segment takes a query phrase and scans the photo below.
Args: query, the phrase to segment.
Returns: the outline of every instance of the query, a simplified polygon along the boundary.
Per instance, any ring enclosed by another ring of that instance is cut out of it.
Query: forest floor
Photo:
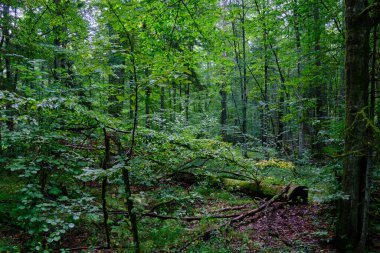
[[[331,242],[334,235],[329,212],[330,207],[326,205],[312,204],[288,205],[280,203],[276,203],[275,205],[256,217],[249,218],[243,221],[243,225],[238,227],[239,231],[247,233],[252,240],[262,248],[269,248],[276,252],[332,252]],[[252,252],[260,252],[261,249],[252,249]]]
[[[290,204],[283,202],[275,202],[253,216],[248,216],[244,219],[232,225],[217,229],[229,219],[203,219],[190,222],[176,219],[165,220],[155,217],[143,217],[140,221],[140,232],[144,252],[258,252],[289,252],[293,253],[336,252],[332,244],[334,233],[334,205],[317,203],[312,201],[307,204]],[[159,207],[155,213],[176,217],[200,217],[204,216],[240,214],[256,208],[268,200],[253,198],[240,193],[233,193],[220,189],[211,188],[203,184],[185,185],[176,183],[163,184],[158,188],[150,189],[158,195],[176,196],[177,200],[168,203]],[[125,219],[125,214],[110,213],[113,243],[113,250],[100,249],[104,244],[103,225],[98,221],[82,220],[62,238],[61,243],[52,251],[57,252],[64,248],[72,252],[131,252],[124,246],[130,244],[130,235],[126,230],[114,225]],[[1,192],[0,199],[0,252],[21,252],[30,237],[26,232],[12,221],[12,209],[20,197],[16,192],[21,186],[15,179],[9,178],[0,183]],[[369,237],[370,252],[379,252],[379,238],[377,232],[379,221],[373,219],[371,233]],[[118,196],[111,193],[108,202],[111,210],[118,210],[123,209],[122,193]],[[205,236],[198,237],[204,233],[211,228],[212,234]],[[99,185],[95,184],[92,190],[97,189]],[[9,198],[16,202],[8,202]],[[124,226],[129,227],[126,222]],[[138,190],[148,190],[142,188]]]
[[[334,252],[330,243],[333,236],[333,230],[332,225],[329,221],[330,207],[326,205],[312,204],[289,205],[282,203],[275,203],[274,205],[259,213],[255,216],[244,219],[239,224],[235,224],[233,231],[218,232],[212,236],[219,237],[218,242],[222,242],[222,244],[211,246],[215,251],[199,251],[195,249],[194,244],[190,249],[174,250],[172,252]],[[72,252],[88,252],[81,248],[91,243],[92,232],[84,226],[76,229],[67,235],[61,245],[62,248],[73,249]],[[0,235],[0,249],[3,244],[18,246],[25,244],[29,236],[21,230],[1,222]],[[110,250],[92,249],[98,252],[124,252],[120,249]],[[185,223],[191,228],[198,229],[200,222]],[[157,249],[153,252],[169,252]],[[207,239],[206,241],[197,243],[207,243]],[[222,206],[223,202],[218,204]]]

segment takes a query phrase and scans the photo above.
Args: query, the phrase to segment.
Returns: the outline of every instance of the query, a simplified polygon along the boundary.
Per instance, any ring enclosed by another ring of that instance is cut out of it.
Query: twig
[[[67,249],[70,251],[74,251],[89,250],[105,250],[110,248],[99,246],[101,247],[93,247],[89,246],[87,247],[80,247]]]
[[[247,204],[241,205],[240,206],[230,207],[220,209],[211,211],[211,212],[215,213],[219,213],[224,212],[236,210],[241,210],[251,206],[253,204],[251,203]]]
[[[247,217],[252,216],[257,213],[263,210],[280,198],[285,194],[287,193],[290,187],[290,184],[289,184],[285,187],[284,187],[282,191],[277,195],[272,198],[268,201],[263,204],[259,207],[255,209],[242,214],[235,218],[230,221],[230,225],[233,223],[240,221]]]
[[[185,250],[192,242],[197,240],[202,239],[204,240],[210,237],[211,234],[215,231],[227,226],[231,225],[244,219],[245,218],[252,216],[260,212],[265,209],[276,201],[289,191],[290,185],[289,183],[286,187],[284,187],[282,191],[277,195],[257,208],[239,215],[228,221],[223,223],[220,225],[214,228],[207,230],[207,231],[200,234],[194,239],[190,241],[189,241],[181,248],[176,252],[181,252]]]
[[[203,216],[199,216],[181,217],[167,216],[155,214],[156,213],[145,213],[144,216],[162,219],[165,220],[170,220],[168,219],[176,220],[189,221],[187,222],[200,220],[208,218],[213,219],[225,219],[237,217],[240,214],[222,215]]]

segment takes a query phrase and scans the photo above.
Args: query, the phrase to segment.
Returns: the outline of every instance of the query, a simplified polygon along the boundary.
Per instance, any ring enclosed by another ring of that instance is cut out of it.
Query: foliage
[[[234,252],[239,244],[243,251],[255,250],[264,252],[272,250],[237,231],[217,231],[207,240],[191,239],[222,222],[209,218],[215,208],[233,205],[258,205],[244,194],[227,192],[218,178],[225,177],[263,183],[285,185],[290,182],[308,187],[314,202],[329,202],[345,198],[336,180],[341,176],[343,166],[339,158],[343,155],[345,109],[343,81],[344,41],[342,2],[333,1],[277,0],[201,1],[177,0],[158,1],[84,0],[26,1],[5,0],[0,3],[0,169],[0,206],[1,222],[16,229],[22,237],[15,248],[29,252],[50,252],[88,245],[90,249],[107,245],[106,230],[110,230],[112,248],[138,252],[133,227],[137,224],[142,251]],[[373,131],[378,132],[378,115],[375,121],[362,114]],[[195,223],[186,223],[180,219],[189,216],[206,217]],[[87,237],[71,245],[77,232]],[[161,220],[146,214],[169,216],[174,219]]]

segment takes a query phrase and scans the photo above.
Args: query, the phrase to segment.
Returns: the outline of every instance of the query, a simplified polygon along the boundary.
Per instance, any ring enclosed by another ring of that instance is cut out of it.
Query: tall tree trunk
[[[266,26],[266,22],[264,25],[263,40],[264,38],[264,81],[263,100],[264,105],[261,106],[261,141],[262,146],[267,143],[268,127],[268,115],[269,111],[267,110],[268,108],[268,91],[269,73],[269,69],[268,48],[268,32]]]
[[[190,95],[190,84],[186,84],[185,97],[185,116],[187,123],[189,120],[189,111]]]
[[[284,137],[285,135],[285,128],[284,124],[283,119],[282,120],[285,110],[285,95],[288,100],[289,100],[289,95],[287,91],[287,89],[285,85],[285,77],[283,71],[283,70],[280,65],[279,59],[277,53],[274,48],[272,44],[270,44],[270,47],[274,56],[277,69],[279,73],[281,85],[281,89],[280,91],[278,87],[278,93],[279,97],[278,102],[278,125],[277,142],[276,140],[277,148],[279,149],[283,148],[285,139]]]
[[[101,196],[102,202],[103,220],[103,224],[105,231],[106,238],[107,248],[110,248],[111,244],[110,240],[110,236],[108,224],[108,214],[106,196],[107,183],[108,177],[104,176],[102,180],[102,186]],[[103,161],[102,166],[103,170],[107,170],[109,166],[110,158],[110,139],[107,133],[106,128],[103,128],[104,138],[105,152]]]
[[[151,90],[149,85],[150,85],[149,77],[149,73],[148,69],[145,69],[145,75],[147,82],[146,81],[145,94],[145,127],[148,128],[150,127],[150,100]]]
[[[3,23],[2,32],[3,40],[5,51],[4,57],[5,67],[5,79],[4,83],[0,83],[0,89],[5,90],[12,92],[16,91],[16,85],[13,85],[12,75],[11,56],[11,24],[10,7],[9,1],[3,5]],[[9,131],[13,131],[14,129],[13,110],[10,103],[6,103],[6,113],[7,117],[6,124]]]
[[[173,102],[173,113],[172,111],[173,118],[173,122],[177,121],[176,120],[177,108],[177,94],[176,85],[173,81],[172,86]]]
[[[314,128],[314,133],[313,148],[319,157],[322,152],[323,145],[317,138],[319,132],[322,130],[323,122],[325,116],[325,110],[323,107],[327,104],[325,99],[326,95],[324,91],[327,87],[323,80],[321,70],[322,63],[321,58],[321,48],[320,41],[322,25],[321,26],[320,14],[319,1],[316,0],[314,3],[314,8],[313,12],[314,16],[314,36],[315,36],[314,40],[315,62],[315,71],[314,73],[316,82],[313,85],[313,94],[316,100],[315,115],[317,122]]]
[[[164,129],[165,115],[165,88],[163,87],[161,87],[160,100],[160,128],[161,130]]]
[[[303,90],[303,85],[301,80],[302,74],[302,65],[301,58],[302,56],[301,39],[299,23],[300,17],[298,9],[298,1],[294,0],[294,9],[293,7],[294,13],[294,24],[296,44],[297,54],[298,57],[297,68],[298,85],[299,93],[300,107],[298,115],[299,119],[298,140],[298,153],[301,157],[304,153],[305,149],[305,135],[304,131],[305,127],[304,117],[304,113]]]
[[[351,244],[354,248],[355,252],[364,252],[365,238],[367,234],[369,188],[368,181],[369,173],[368,158],[369,143],[372,139],[368,130],[368,117],[369,113],[368,106],[369,70],[369,41],[370,29],[368,13],[363,11],[369,3],[365,0],[345,0],[346,22],[346,61],[345,65],[346,83],[346,108],[345,153],[342,189],[347,198],[340,200],[339,211],[339,217],[337,229],[337,236],[344,245]]]
[[[135,102],[134,91],[134,80],[133,73],[130,73],[129,90],[129,119],[134,119],[134,106]]]
[[[377,26],[376,24],[373,28],[373,40],[372,57],[371,76],[370,98],[370,118],[373,122],[375,117],[376,93],[376,71],[377,51]]]
[[[221,135],[224,141],[226,140],[227,130],[227,97],[226,84],[224,72],[225,71],[223,67],[222,71],[223,78],[222,83],[220,88],[221,104],[221,113],[220,117],[221,131]],[[226,57],[226,53],[224,51],[223,53],[223,57]]]
[[[242,130],[244,137],[247,133],[247,109],[248,105],[247,84],[247,75],[246,54],[246,34],[245,21],[246,9],[244,0],[242,0],[242,7],[241,5],[242,10],[241,14],[242,38],[242,58],[243,56],[242,63],[242,67],[243,71],[242,78],[242,108]]]

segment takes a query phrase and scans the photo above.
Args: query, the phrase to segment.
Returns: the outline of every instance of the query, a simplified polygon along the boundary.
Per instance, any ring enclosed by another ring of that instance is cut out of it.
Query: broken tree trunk
[[[221,178],[220,180],[226,189],[230,191],[235,191],[244,193],[250,196],[267,197],[272,197],[280,193],[284,187],[283,185],[264,184],[253,181],[248,181],[229,178]],[[288,192],[281,197],[285,201],[293,203],[307,203],[308,197],[308,191],[307,187],[303,186],[295,185],[290,185]]]
[[[217,177],[206,175],[197,175],[190,172],[181,171],[171,174],[171,178],[176,181],[188,184],[193,184],[202,180],[207,179],[213,184],[222,185],[226,190],[234,192],[240,192],[246,194],[250,196],[270,198],[277,195],[284,189],[284,185],[277,185],[249,180],[242,180],[225,177]],[[290,184],[289,189],[286,194],[282,194],[282,200],[287,202],[294,203],[307,203],[308,199],[308,188],[305,186]]]

